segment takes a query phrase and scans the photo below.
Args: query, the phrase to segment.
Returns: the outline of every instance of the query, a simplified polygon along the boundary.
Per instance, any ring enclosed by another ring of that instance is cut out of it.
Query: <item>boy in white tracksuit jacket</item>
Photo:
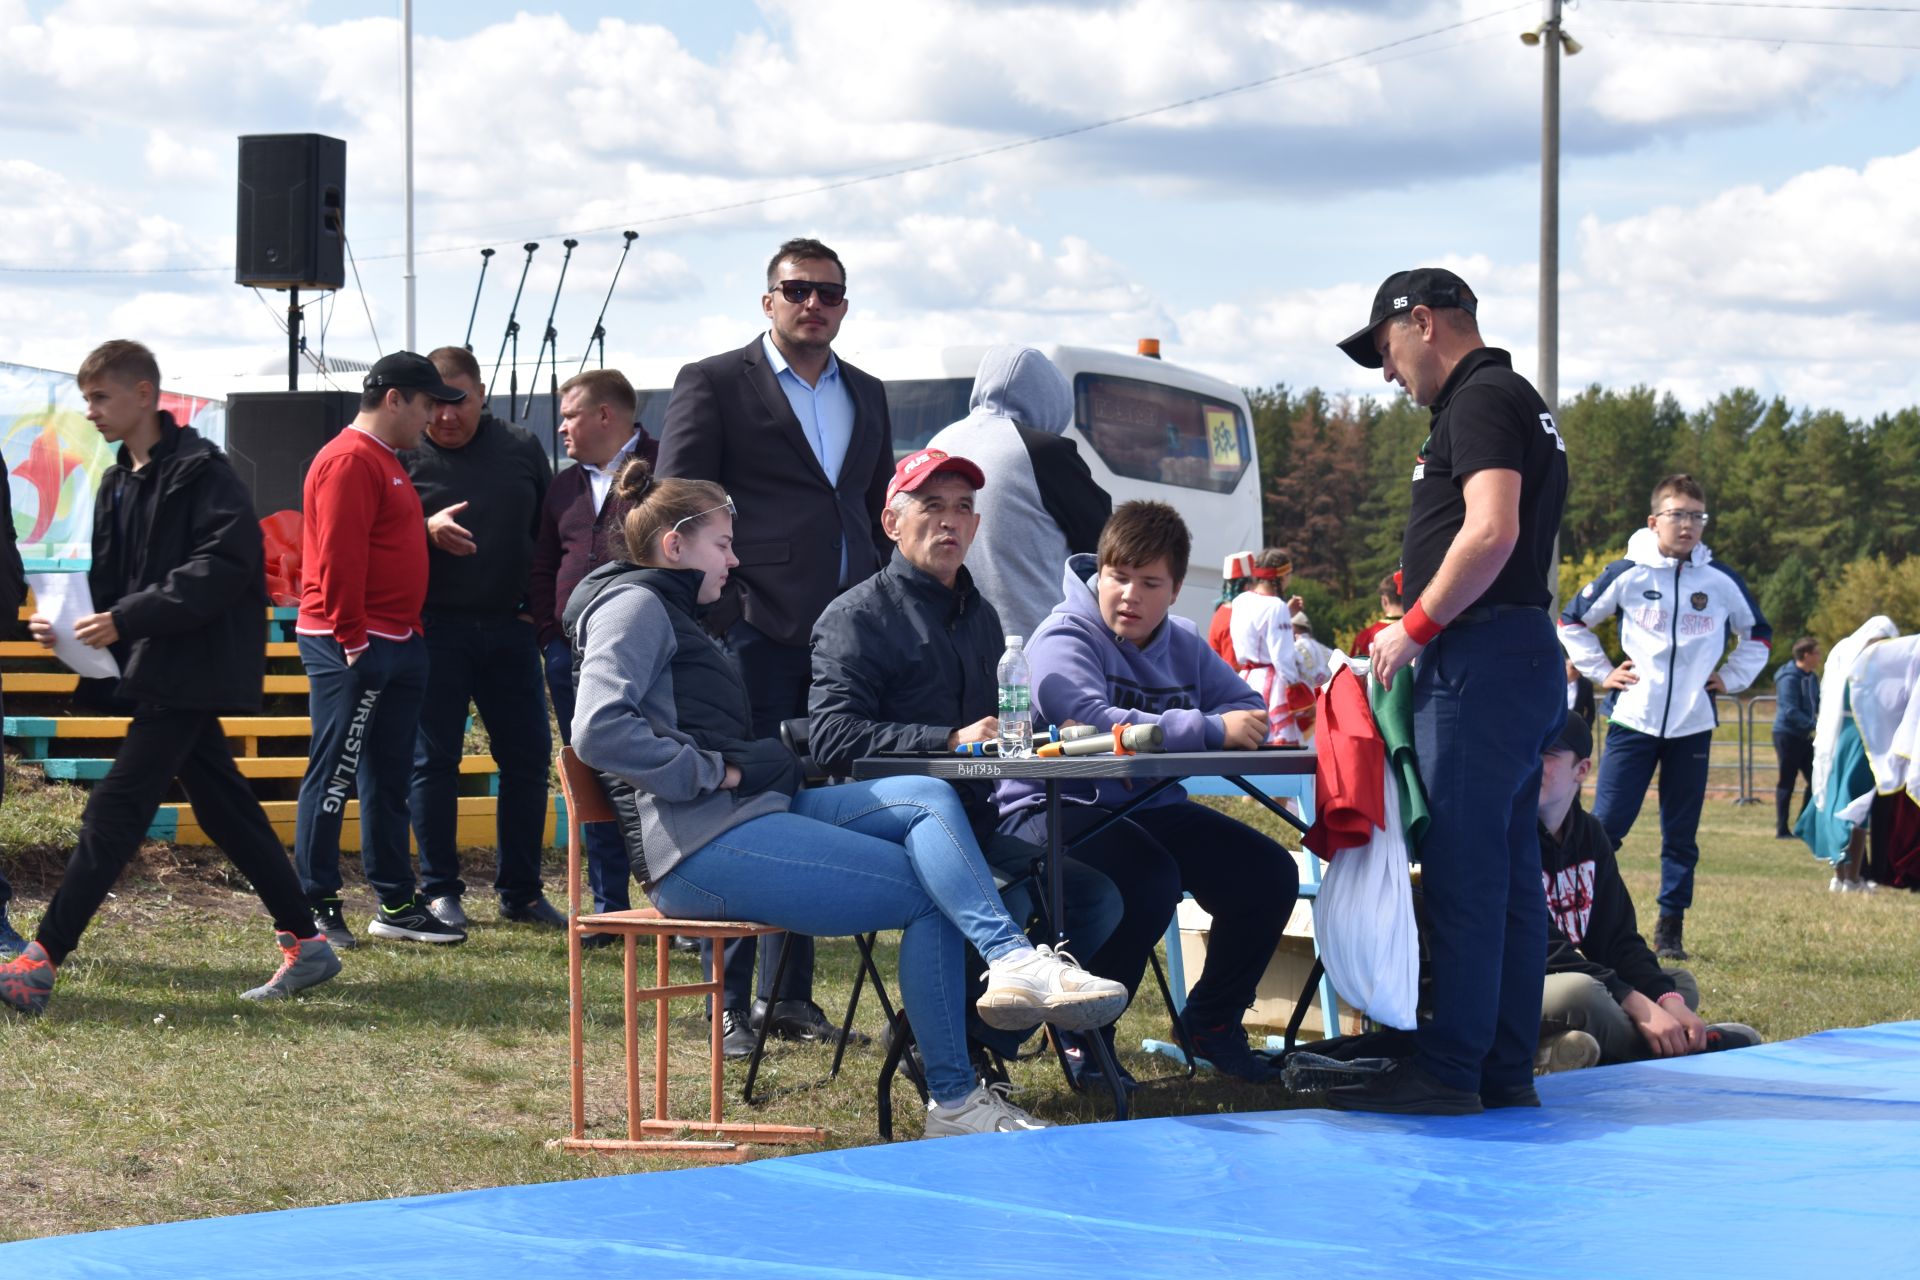
[[[1690,476],[1673,474],[1656,485],[1647,528],[1634,532],[1624,558],[1616,561],[1568,603],[1560,620],[1559,638],[1577,670],[1613,693],[1610,723],[1593,812],[1617,846],[1633,826],[1655,769],[1659,768],[1662,872],[1654,946],[1662,958],[1684,959],[1683,916],[1691,903],[1698,848],[1696,835],[1708,774],[1710,743],[1717,720],[1712,694],[1744,691],[1766,664],[1772,631],[1740,575],[1714,559],[1702,540],[1707,517],[1703,490]],[[1590,628],[1617,614],[1626,660],[1615,666]]]

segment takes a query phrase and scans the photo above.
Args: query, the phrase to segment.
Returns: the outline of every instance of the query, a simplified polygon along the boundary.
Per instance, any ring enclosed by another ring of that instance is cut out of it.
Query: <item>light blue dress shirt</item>
[[[810,386],[792,368],[769,334],[763,335],[763,349],[815,455],[831,484],[836,486],[851,440],[855,418],[853,401],[840,374],[838,360],[831,352],[816,385]],[[848,585],[848,557],[843,527],[839,571],[839,584]]]

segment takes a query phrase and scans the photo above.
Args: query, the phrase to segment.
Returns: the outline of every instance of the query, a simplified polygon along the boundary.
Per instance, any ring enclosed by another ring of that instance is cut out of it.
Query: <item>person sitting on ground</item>
[[[1311,730],[1315,712],[1313,689],[1300,675],[1293,616],[1302,610],[1305,602],[1298,594],[1289,599],[1284,594],[1293,563],[1285,549],[1268,546],[1255,555],[1250,589],[1233,600],[1230,633],[1239,669],[1247,684],[1259,692],[1268,710],[1268,744],[1299,746]]]
[[[977,591],[965,561],[983,517],[974,510],[975,495],[986,485],[983,471],[971,461],[930,447],[900,460],[880,520],[896,549],[887,565],[831,602],[813,628],[809,750],[817,765],[831,775],[849,777],[856,759],[890,751],[945,752],[966,744],[998,741],[996,664],[1005,640],[994,606]],[[1030,873],[1045,849],[996,831],[999,816],[989,781],[961,781],[954,784],[987,864],[1009,885],[1001,897],[1013,919],[1030,927],[1041,906]],[[1120,892],[1105,876],[1070,858],[1063,867],[1070,934],[1083,954],[1094,954],[1109,936],[1121,916]],[[1023,1035],[994,1031],[969,1017],[968,1036],[1005,1057],[1018,1053]],[[1069,1063],[1086,1064],[1084,1046],[1074,1045]],[[978,983],[979,971],[970,965],[970,985]]]
[[[1398,572],[1383,577],[1379,585],[1380,619],[1363,628],[1357,633],[1351,648],[1351,656],[1355,658],[1369,657],[1374,637],[1393,623],[1402,619],[1405,612]]]
[[[1613,843],[1602,824],[1579,805],[1580,786],[1591,771],[1592,735],[1584,718],[1570,714],[1555,745],[1543,754],[1539,809],[1542,873],[1549,909],[1549,943],[1536,1071],[1546,1073],[1654,1057],[1672,1057],[1760,1043],[1758,1032],[1740,1023],[1705,1024],[1698,1015],[1699,989],[1693,975],[1685,969],[1663,969],[1637,927],[1635,909],[1618,867]]]
[[[1182,1020],[1193,1049],[1222,1072],[1258,1083],[1277,1079],[1278,1071],[1251,1052],[1241,1023],[1298,897],[1300,873],[1291,855],[1272,839],[1171,787],[1117,821],[1109,819],[1137,793],[1124,779],[1061,782],[1063,836],[1068,841],[1098,825],[1104,829],[1074,846],[1075,857],[1107,875],[1125,895],[1124,914],[1112,937],[1086,963],[1096,973],[1118,975],[1131,995],[1184,890],[1214,917],[1206,962],[1188,997]],[[1267,739],[1267,713],[1257,693],[1209,648],[1193,623],[1170,613],[1189,564],[1191,535],[1178,513],[1164,502],[1132,501],[1118,507],[1101,536],[1097,556],[1071,556],[1065,565],[1062,602],[1027,643],[1036,724],[1158,723],[1168,751],[1255,750]],[[998,784],[1003,831],[1039,842],[1047,835],[1044,785],[1021,779]]]
[[[267,603],[262,535],[250,495],[221,450],[159,408],[160,373],[153,353],[142,344],[122,338],[97,347],[75,375],[90,419],[116,456],[100,480],[87,584],[94,610],[73,622],[72,640],[113,653],[120,675],[117,683],[86,681],[84,698],[109,691],[114,710],[132,712],[111,769],[89,792],[77,844],[31,943],[0,969],[0,1005],[31,1015],[45,1010],[58,972],[140,845],[170,786],[179,782],[201,827],[251,885],[273,919],[283,963],[267,982],[240,995],[250,1001],[281,999],[334,978],[342,964],[315,923],[287,851],[234,760],[220,714],[259,712],[265,671]],[[55,645],[54,621],[36,612],[28,623],[33,638],[48,649]]]
[[[630,505],[622,529],[627,559],[588,573],[567,604],[564,620],[580,657],[573,744],[582,761],[631,785],[647,893],[659,910],[681,918],[750,920],[829,937],[900,928],[901,994],[922,1052],[930,1095],[927,1136],[1046,1127],[1007,1100],[1005,1087],[976,1085],[965,1050],[963,956],[968,941],[987,959],[986,989],[976,1004],[988,1024],[1015,1030],[1044,1021],[1080,1031],[1110,1023],[1124,1009],[1125,990],[1046,947],[1031,946],[1001,905],[958,796],[944,781],[902,777],[808,789],[798,758],[776,738],[754,738],[746,684],[699,622],[702,607],[718,601],[733,567],[734,503],[713,481],[655,477],[637,461],[615,483]]]

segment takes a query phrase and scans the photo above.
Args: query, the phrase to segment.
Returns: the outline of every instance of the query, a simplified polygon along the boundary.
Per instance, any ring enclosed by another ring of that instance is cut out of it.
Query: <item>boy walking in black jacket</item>
[[[341,964],[316,929],[298,877],[260,804],[235,764],[219,721],[222,712],[255,712],[261,705],[265,658],[265,595],[262,542],[249,494],[220,450],[158,408],[159,371],[151,351],[138,343],[116,339],[90,353],[76,376],[93,424],[119,451],[96,496],[89,585],[95,611],[74,623],[75,639],[112,652],[122,671],[113,697],[131,707],[132,720],[111,769],[90,794],[78,843],[32,942],[18,958],[0,968],[0,1003],[29,1015],[45,1008],[58,970],[141,842],[171,782],[179,779],[200,825],[254,887],[273,918],[284,962],[266,983],[242,994],[251,1001],[281,998],[334,977]],[[29,621],[33,637],[50,648],[55,640],[51,620],[37,614]]]
[[[1647,1058],[1678,1056],[1760,1043],[1758,1032],[1739,1023],[1707,1025],[1698,1017],[1699,987],[1687,969],[1664,969],[1638,930],[1635,909],[1618,867],[1614,845],[1601,823],[1578,804],[1581,784],[1591,770],[1592,732],[1583,718],[1570,714],[1555,745],[1543,755],[1539,813],[1543,876],[1549,909],[1548,958],[1536,1070],[1545,1073]]]

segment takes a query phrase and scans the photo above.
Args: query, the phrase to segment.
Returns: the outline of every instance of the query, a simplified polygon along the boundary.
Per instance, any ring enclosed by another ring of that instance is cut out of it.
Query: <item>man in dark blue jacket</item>
[[[120,446],[96,496],[89,587],[95,611],[73,622],[72,638],[112,652],[121,673],[112,697],[131,708],[131,720],[111,768],[90,792],[77,845],[31,945],[0,970],[0,1003],[22,1013],[39,1013],[49,1000],[56,973],[141,842],[169,786],[178,779],[203,830],[253,886],[273,918],[284,962],[268,982],[243,994],[246,999],[280,999],[334,977],[341,965],[317,927],[287,852],[231,755],[220,713],[257,711],[261,704],[266,651],[263,546],[251,496],[219,449],[157,408],[160,376],[153,354],[139,343],[116,339],[90,353],[76,376],[91,420],[108,443]],[[37,613],[29,622],[34,639],[53,647],[53,621]]]
[[[827,606],[812,630],[812,681],[808,699],[810,752],[819,766],[834,775],[850,776],[854,760],[882,752],[941,752],[998,738],[996,665],[1005,641],[997,613],[976,588],[964,562],[981,522],[974,503],[985,477],[973,462],[929,447],[907,457],[897,465],[880,518],[883,530],[896,546],[885,568],[851,587]],[[1029,926],[1038,907],[1028,872],[1044,850],[1027,841],[997,833],[998,813],[988,782],[955,782],[985,859],[1006,888],[1002,899],[1016,922]],[[1105,875],[1069,859],[1064,869],[1070,939],[1081,955],[1091,955],[1105,942],[1121,915],[1119,891]],[[1006,1055],[1016,1051],[1022,1037],[989,1029],[968,1010],[969,1036]]]
[[[1790,804],[1799,776],[1807,778],[1808,790],[1802,805],[1802,813],[1812,798],[1813,738],[1819,712],[1820,687],[1817,673],[1822,653],[1813,637],[1802,637],[1792,646],[1792,659],[1774,671],[1777,704],[1773,724],[1773,741],[1780,767],[1776,787],[1777,840],[1795,839],[1788,820]]]

